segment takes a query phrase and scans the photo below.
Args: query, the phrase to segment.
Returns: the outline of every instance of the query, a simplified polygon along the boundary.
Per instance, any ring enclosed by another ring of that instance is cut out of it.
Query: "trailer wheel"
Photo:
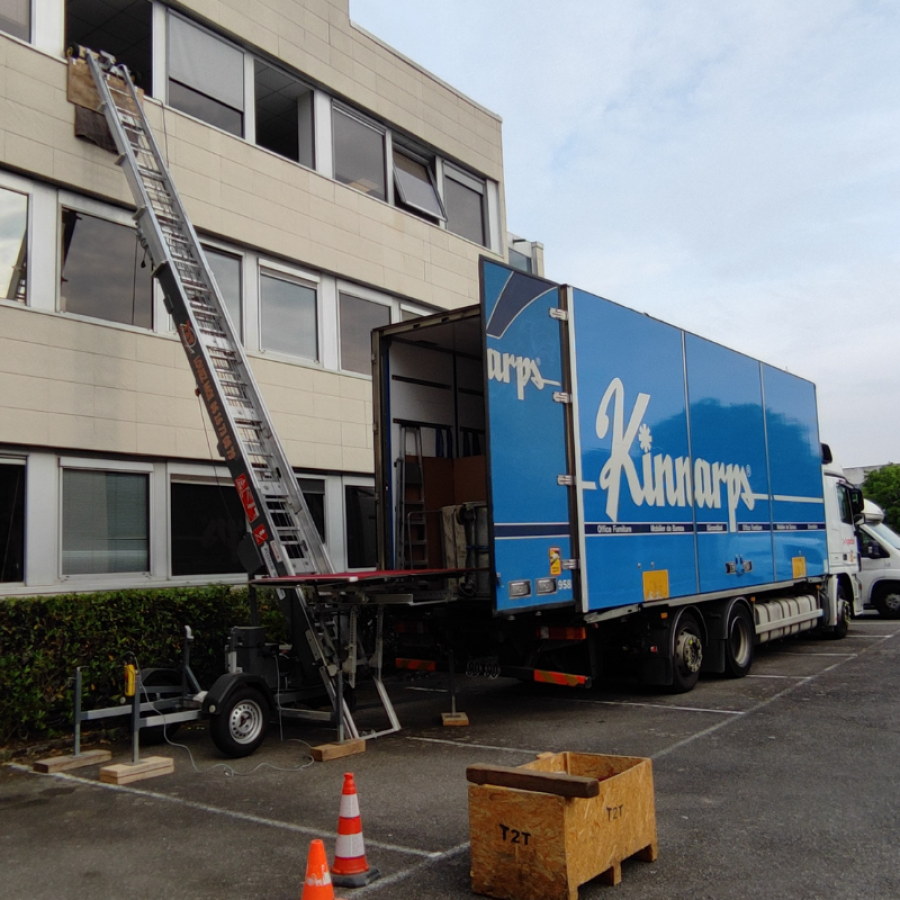
[[[268,703],[262,694],[253,688],[244,686],[237,689],[230,695],[210,721],[210,731],[213,742],[219,750],[230,757],[237,758],[250,755],[261,745],[266,735],[269,717]]]
[[[748,674],[752,665],[754,654],[754,641],[755,631],[751,615],[744,605],[737,603],[730,609],[727,627],[727,635],[725,643],[725,671],[728,676],[734,678],[742,678]]]
[[[678,621],[673,638],[673,681],[670,689],[670,693],[684,693],[693,689],[699,678],[703,654],[701,631],[696,619],[692,614],[684,613]]]
[[[839,640],[845,638],[848,633],[852,613],[851,602],[847,599],[845,590],[842,584],[838,583],[836,595],[837,615],[837,620],[835,626],[825,633],[829,639]]]
[[[873,599],[873,603],[880,617],[888,619],[896,619],[900,618],[900,586],[893,584],[889,584],[879,587],[875,596]]]

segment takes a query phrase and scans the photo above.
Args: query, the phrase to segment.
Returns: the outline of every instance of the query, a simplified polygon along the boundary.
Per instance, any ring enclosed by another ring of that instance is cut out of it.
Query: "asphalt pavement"
[[[223,761],[200,725],[178,733],[179,747],[154,747],[143,752],[173,756],[175,773],[127,786],[101,785],[97,766],[58,776],[37,775],[21,762],[0,767],[0,899],[5,900],[177,900],[296,900],[300,897],[309,842],[319,836],[333,854],[344,771],[355,772],[368,860],[383,876],[365,888],[337,890],[347,900],[453,900],[470,897],[466,765],[477,763],[518,766],[549,750],[651,757],[653,761],[660,857],[654,862],[626,861],[618,887],[592,882],[580,887],[580,900],[775,898],[853,900],[900,897],[900,719],[900,624],[867,617],[854,621],[845,641],[797,639],[759,648],[751,676],[744,679],[703,678],[693,693],[672,696],[612,686],[590,691],[461,678],[458,706],[471,720],[466,728],[442,728],[439,714],[450,709],[439,678],[433,676],[391,686],[404,731],[369,742],[365,754],[312,765],[306,747],[332,739],[334,734],[295,724],[273,725],[264,746],[250,759]],[[361,727],[384,727],[374,707],[356,715]],[[130,762],[130,747],[115,747],[114,762]]]

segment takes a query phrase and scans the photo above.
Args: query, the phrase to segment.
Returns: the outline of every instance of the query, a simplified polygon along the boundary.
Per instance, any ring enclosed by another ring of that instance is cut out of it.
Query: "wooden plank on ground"
[[[555,772],[540,772],[518,768],[478,764],[467,766],[466,775],[468,781],[475,784],[500,786],[525,791],[530,791],[553,794],[558,796],[587,798],[599,796],[599,783],[596,778]]]
[[[469,726],[469,720],[467,714],[462,712],[448,713],[441,713],[443,727],[458,726]]]
[[[85,751],[77,755],[68,755],[45,758],[34,762],[33,767],[34,772],[51,774],[103,763],[112,759],[110,750],[97,749]]]
[[[156,777],[174,772],[174,759],[167,757],[154,756],[144,758],[136,764],[118,764],[104,767],[100,771],[100,782],[108,784],[121,785]]]
[[[366,741],[363,739],[349,739],[342,742],[337,742],[320,745],[311,748],[311,755],[315,761],[322,762],[357,754],[365,752],[366,748]]]

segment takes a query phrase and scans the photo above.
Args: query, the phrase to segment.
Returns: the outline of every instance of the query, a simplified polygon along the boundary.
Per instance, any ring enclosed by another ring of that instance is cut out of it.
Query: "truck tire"
[[[669,689],[670,693],[685,693],[693,689],[699,678],[703,655],[702,634],[699,624],[692,614],[686,612],[678,619],[673,637],[673,680]]]
[[[827,637],[834,640],[840,640],[847,636],[852,615],[852,607],[850,602],[847,598],[845,589],[842,583],[838,583],[836,595],[836,603],[837,609],[836,622],[835,626],[826,632]]]
[[[754,651],[755,627],[750,613],[744,605],[737,603],[730,609],[727,627],[727,634],[725,642],[725,675],[734,678],[744,678],[749,672],[753,663]]]
[[[873,603],[880,617],[888,619],[896,619],[900,618],[900,585],[896,584],[879,585],[873,598]]]
[[[243,686],[233,691],[222,704],[210,722],[210,731],[213,742],[222,753],[234,758],[238,758],[250,755],[262,744],[267,732],[269,717],[269,707],[266,699],[261,692],[251,687]]]

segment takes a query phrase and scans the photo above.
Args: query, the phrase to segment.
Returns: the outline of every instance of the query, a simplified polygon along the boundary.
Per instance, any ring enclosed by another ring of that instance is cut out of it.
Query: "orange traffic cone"
[[[370,883],[379,877],[380,873],[377,869],[368,865],[366,859],[359,806],[354,777],[352,773],[345,773],[342,793],[334,864],[332,868],[334,884],[347,887],[360,887]]]
[[[300,900],[335,900],[332,879],[330,875],[323,840],[315,839],[311,841],[305,880]]]

